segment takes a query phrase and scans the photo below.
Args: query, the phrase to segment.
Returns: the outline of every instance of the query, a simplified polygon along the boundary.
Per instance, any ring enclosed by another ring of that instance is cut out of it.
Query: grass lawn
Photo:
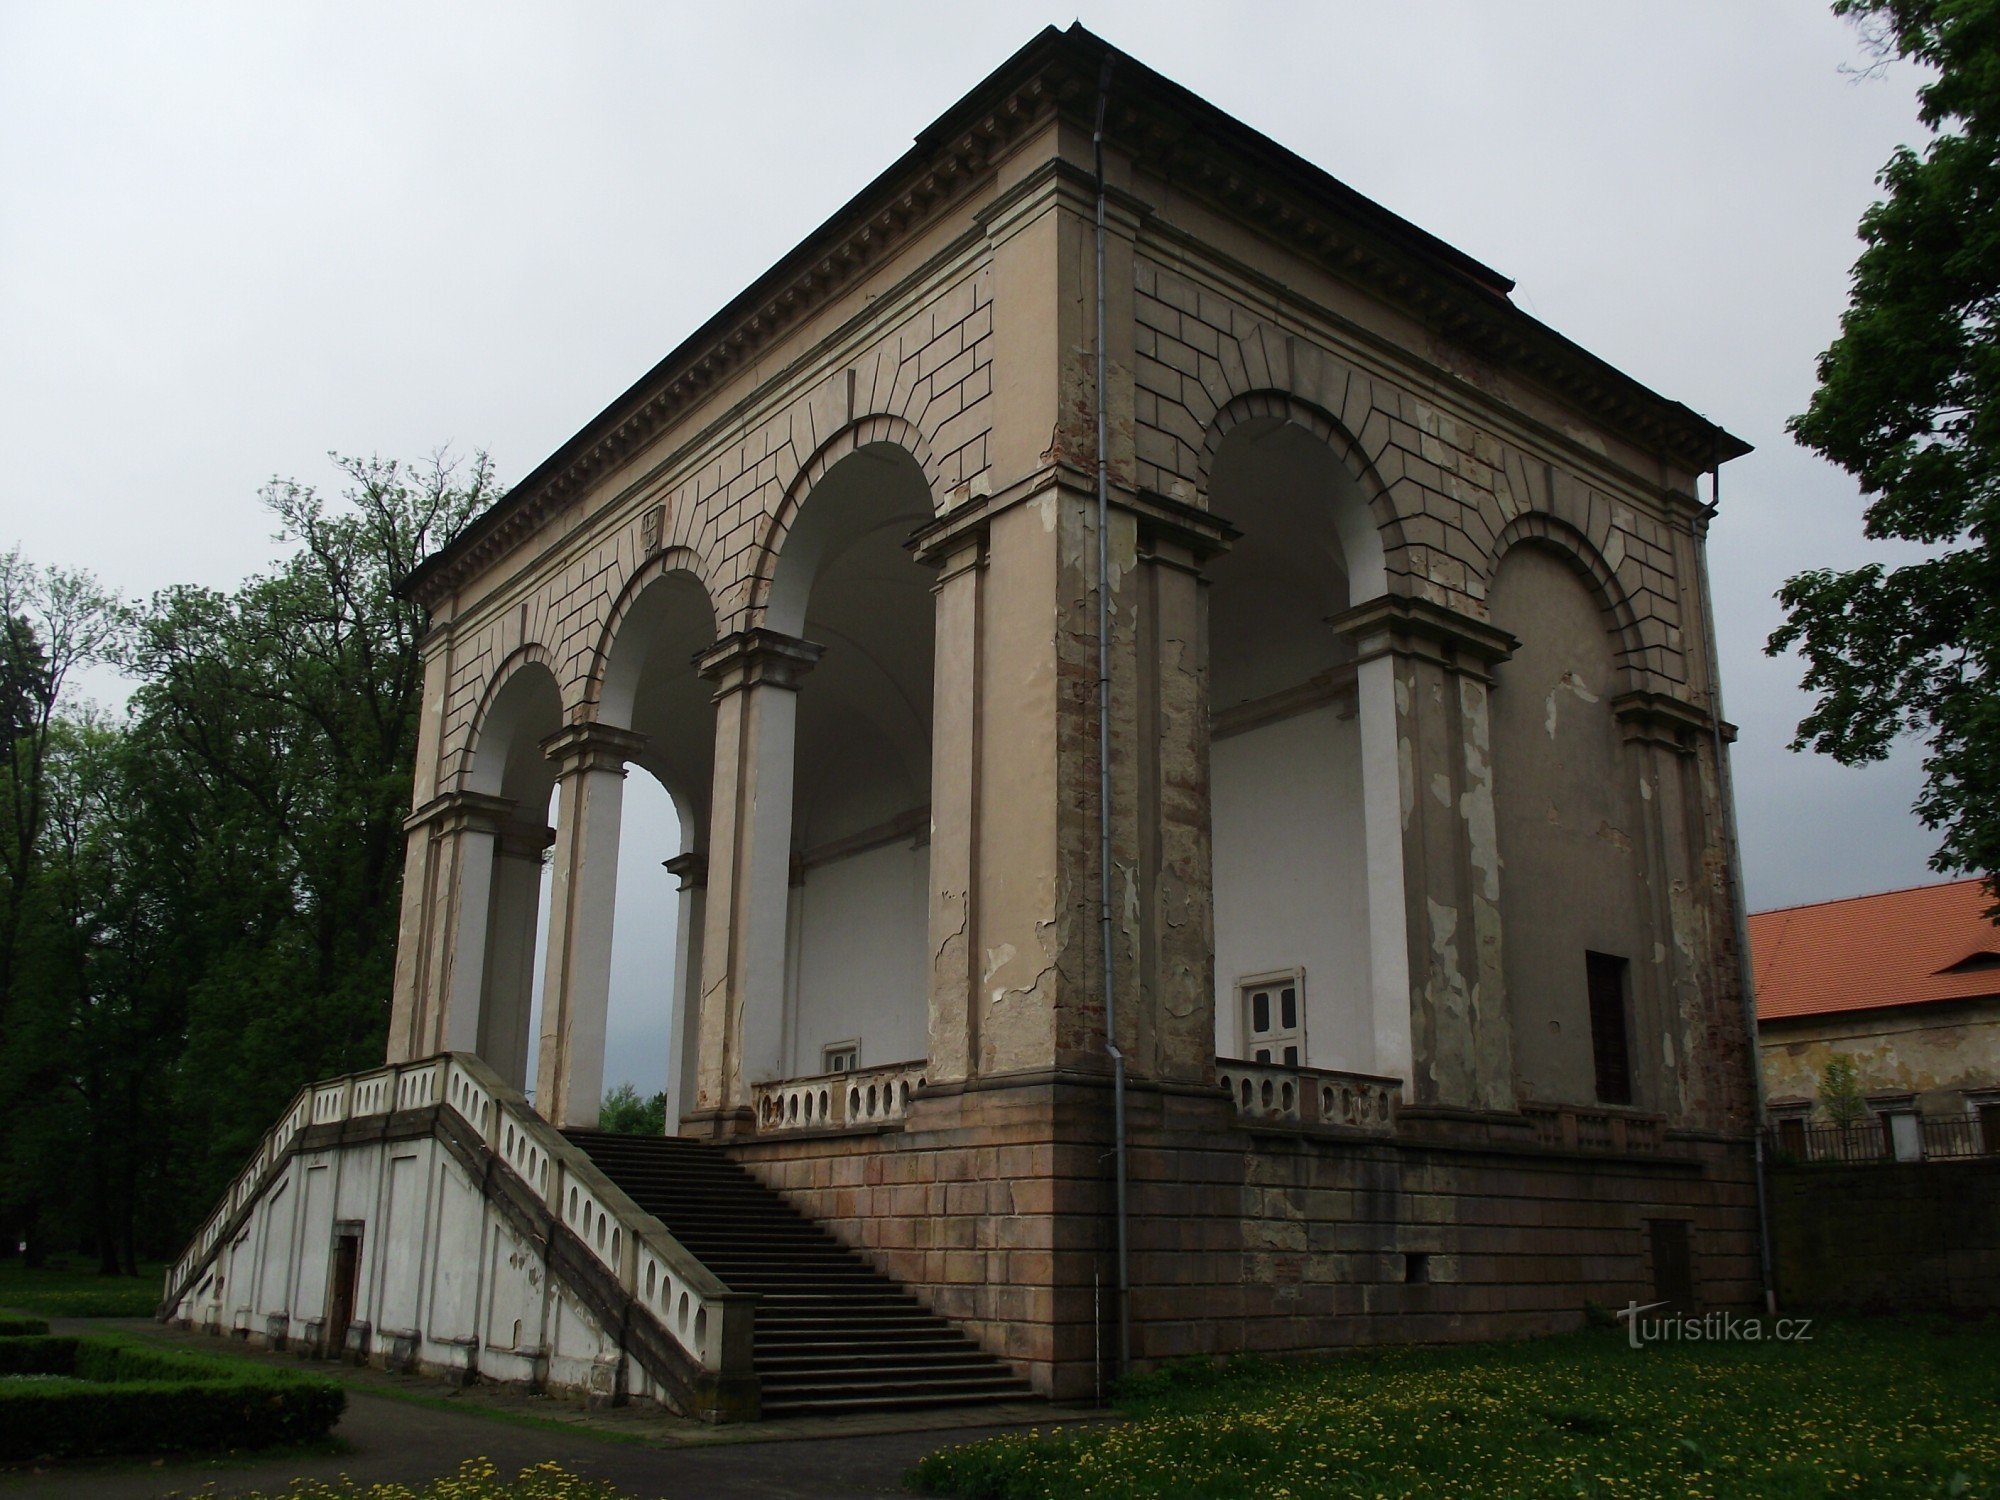
[[[926,1456],[908,1479],[920,1493],[1022,1500],[1028,1497],[1198,1497],[1202,1500],[1302,1500],[1306,1497],[1718,1497],[1939,1496],[2000,1500],[2000,1326],[1831,1321],[1813,1325],[1811,1341],[1628,1346],[1624,1331],[1599,1331],[1513,1344],[1371,1351],[1313,1361],[1178,1365],[1132,1382],[1119,1404],[1131,1421],[996,1438]]]
[[[552,1463],[538,1465],[510,1478],[502,1475],[488,1459],[466,1459],[456,1474],[418,1487],[391,1483],[362,1486],[348,1480],[332,1481],[300,1480],[283,1489],[239,1496],[237,1500],[633,1500],[625,1491],[566,1471]]]
[[[29,1270],[18,1257],[0,1258],[0,1308],[47,1317],[141,1317],[153,1315],[163,1294],[164,1266],[143,1265],[137,1277],[100,1275],[94,1267],[56,1264]]]

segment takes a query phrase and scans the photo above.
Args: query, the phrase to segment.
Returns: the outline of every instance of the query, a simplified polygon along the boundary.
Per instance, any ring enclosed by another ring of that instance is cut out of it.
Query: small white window
[[[859,1069],[859,1041],[847,1041],[830,1045],[823,1049],[823,1073],[849,1073]]]
[[[1250,1061],[1295,1066],[1303,1064],[1305,1055],[1305,1012],[1302,969],[1252,976],[1239,982],[1245,1055]]]

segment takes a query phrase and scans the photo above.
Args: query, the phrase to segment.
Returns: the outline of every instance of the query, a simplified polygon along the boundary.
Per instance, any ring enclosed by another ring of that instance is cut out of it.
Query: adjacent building
[[[1771,1125],[1781,1145],[1798,1155],[1875,1151],[1904,1158],[2000,1151],[2000,928],[1990,919],[1995,896],[1978,878],[1755,913],[1750,918],[1762,1063]],[[1824,1129],[1836,1124],[1820,1096],[1825,1069],[1838,1058],[1851,1063],[1872,1136],[1863,1142]]]

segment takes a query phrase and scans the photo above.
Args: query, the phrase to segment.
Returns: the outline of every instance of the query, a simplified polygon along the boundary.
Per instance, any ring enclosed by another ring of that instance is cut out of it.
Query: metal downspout
[[[1100,75],[1093,142],[1096,193],[1094,233],[1095,287],[1095,348],[1098,718],[1100,865],[1099,895],[1106,1051],[1112,1063],[1115,1191],[1115,1297],[1118,1326],[1118,1374],[1128,1371],[1131,1355],[1125,1076],[1125,1060],[1117,1041],[1113,843],[1111,752],[1111,665],[1107,386],[1106,363],[1106,191],[1104,133],[1109,87],[1117,53],[1107,50]]]
[[[1699,550],[1713,744],[1738,961],[1739,979],[1753,1091],[1753,1153],[1762,1289],[1767,1317],[1776,1315],[1777,1306],[1766,1177],[1765,1146],[1766,1105],[1756,1011],[1754,969],[1747,922],[1747,904],[1738,839],[1732,777],[1725,749],[1719,656],[1708,570],[1705,527],[1696,539]],[[1719,512],[1719,460],[1712,462],[1710,520]]]

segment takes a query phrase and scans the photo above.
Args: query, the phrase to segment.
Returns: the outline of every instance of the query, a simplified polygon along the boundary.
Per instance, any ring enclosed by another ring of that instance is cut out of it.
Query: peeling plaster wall
[[[788,1076],[812,1075],[823,1071],[823,1049],[832,1043],[859,1040],[861,1067],[925,1058],[927,1035],[929,849],[902,841],[809,869],[793,897],[793,1013],[788,1030]]]
[[[1378,1071],[1372,1010],[1368,879],[1362,805],[1359,726],[1350,699],[1215,741],[1211,761],[1216,909],[1216,1044],[1219,1056],[1245,1056],[1236,984],[1246,976],[1291,968],[1305,969],[1306,1065],[1363,1072]]]
[[[1926,1114],[1957,1114],[1967,1111],[1966,1091],[2000,1096],[2000,998],[1960,1003],[1939,1003],[1762,1023],[1758,1041],[1769,1099],[1774,1105],[1816,1100],[1819,1077],[1830,1059],[1842,1055],[1854,1063],[1863,1094],[1913,1093]]]
[[[1524,1099],[1583,1104],[1596,1099],[1585,967],[1586,950],[1627,958],[1632,1002],[1628,1015],[1636,1103],[1650,1104],[1657,1050],[1640,1024],[1658,965],[1647,924],[1643,838],[1635,774],[1609,703],[1618,687],[1606,617],[1567,561],[1539,546],[1511,550],[1499,569],[1492,598],[1493,621],[1522,640],[1513,658],[1498,667],[1491,697],[1507,985],[1514,1022],[1517,1074]]]

